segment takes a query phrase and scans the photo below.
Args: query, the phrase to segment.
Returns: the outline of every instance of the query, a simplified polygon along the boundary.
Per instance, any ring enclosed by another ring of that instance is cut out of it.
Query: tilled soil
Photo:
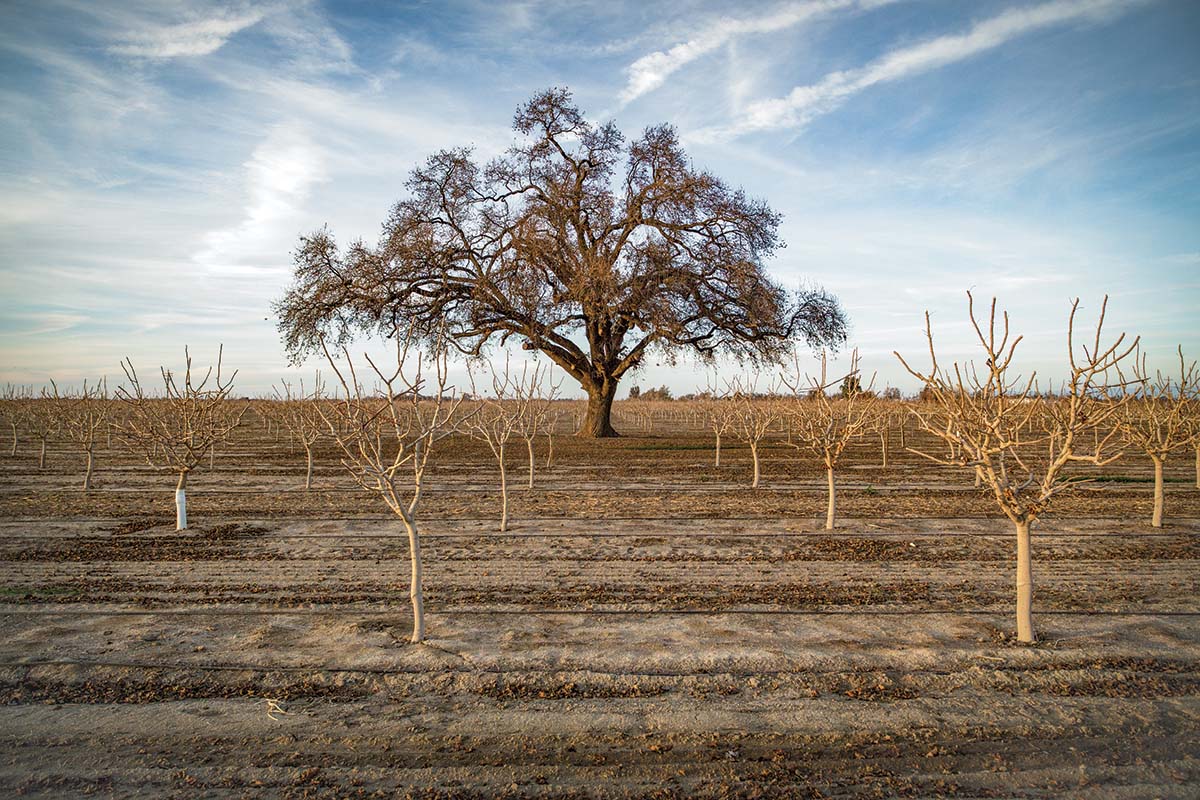
[[[27,455],[0,463],[0,790],[5,796],[302,797],[1193,797],[1200,775],[1200,494],[1188,484],[1187,463],[1171,465],[1167,528],[1148,528],[1149,487],[1135,462],[1070,495],[1034,530],[1037,646],[1012,642],[1013,546],[1011,527],[965,479],[896,451],[886,471],[866,447],[847,463],[840,528],[821,531],[822,475],[783,445],[770,453],[763,490],[747,489],[745,453],[727,442],[720,470],[709,465],[701,436],[556,444],[560,461],[528,490],[513,485],[513,529],[498,534],[492,466],[473,443],[451,445],[422,514],[429,641],[409,644],[408,557],[404,532],[370,496],[345,488],[328,453],[318,462],[319,492],[298,491],[293,482],[303,463],[260,431],[192,480],[193,530],[173,530],[170,481],[111,454],[94,493],[75,491],[70,453],[52,450],[51,468],[40,474]]]

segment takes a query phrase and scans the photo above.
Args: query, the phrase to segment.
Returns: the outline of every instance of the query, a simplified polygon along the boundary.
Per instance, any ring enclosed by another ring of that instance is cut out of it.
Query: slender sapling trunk
[[[410,641],[414,643],[420,643],[424,640],[425,624],[423,605],[422,574],[422,563],[419,538],[415,519],[411,519],[404,514],[403,519],[409,539],[411,568],[410,585],[410,599],[412,606],[414,618],[413,632]]]
[[[1152,527],[1161,528],[1163,519],[1164,505],[1164,467],[1165,459],[1158,456],[1152,456],[1154,467],[1154,495],[1152,519]]]
[[[825,530],[832,530],[835,528],[836,516],[836,499],[834,469],[831,467],[827,467],[827,484],[828,498]]]
[[[505,449],[502,444],[498,449],[498,457],[501,487],[502,513],[499,530],[506,533],[508,525],[508,507],[507,480],[505,460]]]
[[[179,473],[175,497],[177,520],[177,530],[186,530],[188,526],[186,504],[186,485],[188,472],[184,471]]]
[[[1031,644],[1037,640],[1033,625],[1032,610],[1033,589],[1030,522],[1016,522],[1017,550],[1017,577],[1016,581],[1017,597],[1017,621],[1018,641]]]
[[[753,463],[753,471],[752,488],[758,488],[760,483],[760,465],[758,451],[758,442],[752,441],[750,445]]]
[[[532,489],[534,485],[535,459],[533,445],[533,437],[526,439],[528,458],[528,479],[527,488]]]

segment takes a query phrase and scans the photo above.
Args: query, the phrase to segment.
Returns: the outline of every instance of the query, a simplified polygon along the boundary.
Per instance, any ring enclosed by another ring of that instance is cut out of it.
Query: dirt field
[[[824,474],[782,441],[764,449],[763,488],[751,491],[748,451],[727,439],[721,469],[712,467],[711,440],[699,433],[657,431],[599,443],[557,438],[555,468],[539,469],[534,490],[523,489],[523,449],[512,452],[512,530],[500,535],[495,468],[480,444],[446,440],[422,509],[429,642],[410,645],[407,540],[378,500],[349,486],[330,450],[320,452],[313,491],[303,492],[303,455],[254,424],[189,483],[190,531],[173,531],[173,481],[113,452],[100,452],[95,492],[81,493],[82,459],[56,446],[40,472],[32,442],[0,468],[0,795],[140,797],[857,797],[896,796],[1184,798],[1200,795],[1200,502],[1189,452],[1168,463],[1167,526],[1150,529],[1149,465],[1132,458],[1110,466],[1035,528],[1035,612],[1042,642],[1032,647],[1013,643],[1014,544],[1010,526],[962,474],[926,465],[896,446],[885,471],[874,440],[854,448],[840,477],[841,528],[824,532]]]

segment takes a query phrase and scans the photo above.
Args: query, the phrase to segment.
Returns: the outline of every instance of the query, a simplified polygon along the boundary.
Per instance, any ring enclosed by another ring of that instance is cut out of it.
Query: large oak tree
[[[541,351],[580,383],[590,398],[581,436],[613,436],[611,405],[621,378],[655,351],[667,359],[689,352],[707,360],[721,353],[752,361],[776,361],[801,340],[812,346],[835,346],[845,341],[846,320],[836,299],[821,289],[788,291],[768,276],[763,262],[783,245],[777,233],[781,215],[691,164],[670,125],[653,126],[631,143],[610,123],[598,127],[588,122],[565,89],[552,89],[534,97],[517,111],[513,127],[522,137],[502,156],[481,167],[467,148],[439,151],[413,172],[406,184],[410,196],[393,207],[376,247],[357,242],[342,250],[326,228],[302,238],[295,254],[295,283],[276,307],[285,344],[296,361],[328,339],[336,342],[370,330],[446,330],[459,350],[472,354],[515,337],[525,349]]]

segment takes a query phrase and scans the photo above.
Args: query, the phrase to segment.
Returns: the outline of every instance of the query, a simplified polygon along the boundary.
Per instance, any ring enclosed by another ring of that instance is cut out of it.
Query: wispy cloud
[[[809,2],[785,5],[766,15],[744,19],[719,18],[689,39],[665,50],[653,52],[639,58],[626,68],[628,80],[618,97],[622,106],[659,87],[675,72],[695,60],[716,50],[738,37],[751,34],[765,34],[784,30],[816,17],[855,7],[866,8],[884,5],[896,0],[813,0]]]
[[[966,33],[940,36],[918,44],[893,50],[862,68],[832,72],[815,84],[795,87],[787,96],[758,101],[747,106],[744,114],[730,126],[704,129],[691,135],[694,140],[721,140],[757,131],[801,127],[817,117],[830,112],[856,94],[877,85],[899,80],[964,60],[1001,46],[1021,36],[1042,29],[1077,21],[1109,19],[1149,0],[1057,0],[1040,5],[1010,10],[976,24]]]
[[[205,247],[194,259],[212,271],[225,274],[256,273],[264,267],[277,266],[281,255],[285,255],[296,233],[299,213],[313,186],[327,178],[323,152],[296,126],[279,126],[255,150],[249,161],[245,163],[248,198],[243,219],[236,227],[209,232],[204,238]]]
[[[262,10],[241,13],[225,12],[210,18],[167,25],[153,25],[140,30],[127,33],[122,44],[114,45],[110,51],[121,55],[155,59],[166,59],[179,57],[208,55],[220,49],[233,35],[260,22],[266,15]]]

